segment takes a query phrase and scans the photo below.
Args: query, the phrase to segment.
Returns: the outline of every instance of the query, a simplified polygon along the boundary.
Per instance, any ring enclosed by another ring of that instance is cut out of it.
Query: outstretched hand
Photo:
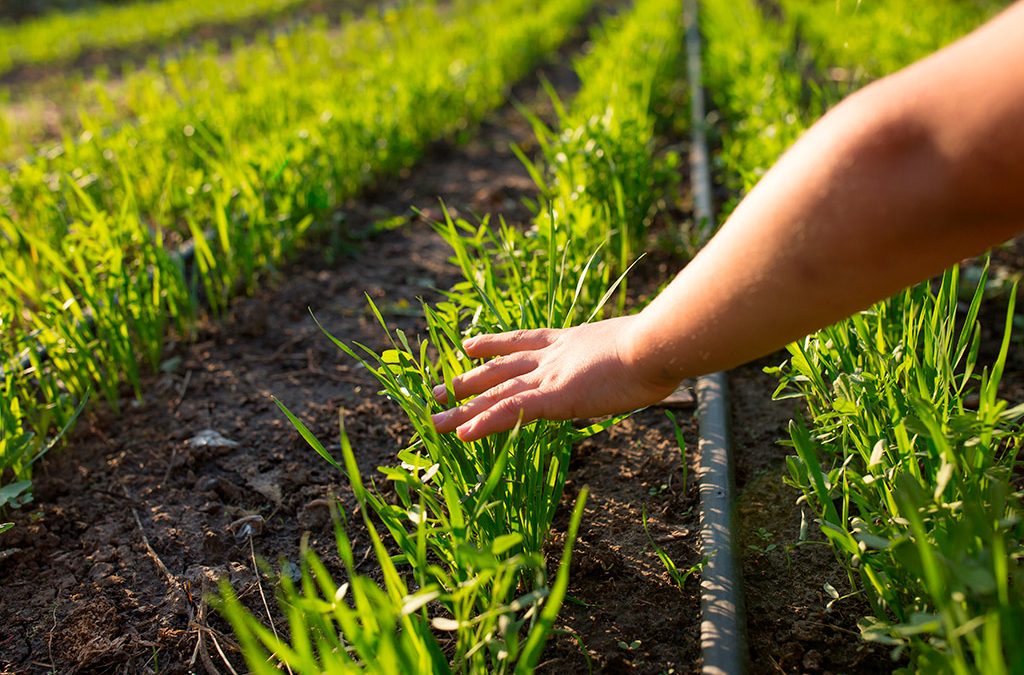
[[[538,419],[561,420],[592,417],[623,412],[655,403],[674,391],[674,386],[647,376],[639,364],[631,330],[636,317],[627,316],[565,329],[540,329],[481,335],[469,339],[462,345],[468,355],[475,358],[496,358],[451,380],[456,400],[473,399],[431,417],[440,433],[455,431],[460,439],[468,442],[512,428],[521,420],[524,424]],[[440,404],[448,403],[445,385],[438,385],[432,392]]]
[[[474,358],[497,357],[453,380],[453,396],[464,403],[432,417],[437,429],[470,441],[540,418],[559,420],[616,413],[654,403],[670,393],[681,378],[727,369],[772,351],[936,273],[965,256],[974,255],[1024,230],[1024,161],[1024,134],[1020,122],[1024,109],[1024,2],[1019,2],[974,33],[935,54],[850,96],[810,128],[744,199],[719,232],[642,313],[563,330],[546,329],[479,336],[466,341],[464,350]],[[439,402],[448,403],[444,385],[433,391]]]

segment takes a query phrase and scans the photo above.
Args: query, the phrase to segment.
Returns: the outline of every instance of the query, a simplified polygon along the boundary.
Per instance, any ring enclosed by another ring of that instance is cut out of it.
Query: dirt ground
[[[364,476],[391,462],[412,432],[399,409],[376,394],[376,382],[330,344],[309,318],[309,309],[337,336],[381,349],[385,339],[367,309],[364,291],[379,304],[390,324],[414,335],[423,328],[416,306],[456,280],[445,246],[423,219],[410,217],[410,204],[436,217],[439,196],[462,215],[500,212],[511,222],[524,222],[531,216],[522,199],[536,195],[534,186],[508,146],[514,143],[534,152],[530,126],[509,106],[486,119],[472,139],[462,145],[438,144],[418,168],[385,184],[338,212],[339,227],[360,236],[320,239],[254,296],[236,301],[225,319],[204,323],[192,340],[169,345],[162,372],[146,378],[143,401],[126,400],[120,411],[95,410],[87,414],[64,451],[48,457],[36,473],[36,504],[15,514],[16,528],[1,539],[0,672],[220,672],[245,669],[226,624],[206,605],[204,594],[216,580],[227,579],[262,617],[261,591],[273,602],[274,579],[258,570],[255,559],[295,561],[303,532],[331,569],[337,569],[326,503],[336,497],[352,513],[356,504],[343,478],[308,448],[270,399],[283,400],[329,447],[337,441],[337,409],[345,408],[347,427]],[[542,673],[685,673],[700,670],[698,573],[677,589],[659,560],[641,523],[646,511],[652,539],[684,570],[700,562],[694,452],[681,454],[663,411],[649,410],[574,448],[562,515],[556,519],[550,551],[557,558],[570,506],[584,484],[592,490],[574,553],[569,594],[542,664]],[[792,547],[801,524],[795,493],[781,485],[782,437],[794,408],[770,402],[771,378],[760,372],[761,363],[731,373],[742,557],[753,672],[875,672],[892,669],[887,654],[861,644],[854,624],[867,610],[850,599],[826,611],[825,580],[843,593],[848,587],[829,550],[824,545]],[[565,99],[576,85],[565,49],[543,72]],[[515,89],[513,96],[550,117],[535,76]],[[639,276],[641,289],[673,267],[663,256],[654,256]],[[696,422],[684,410],[678,414],[689,448],[696,448]],[[349,519],[356,557],[369,552],[368,537]],[[409,221],[397,229],[375,232],[373,224],[398,218]],[[689,464],[689,483],[683,486],[682,461]]]

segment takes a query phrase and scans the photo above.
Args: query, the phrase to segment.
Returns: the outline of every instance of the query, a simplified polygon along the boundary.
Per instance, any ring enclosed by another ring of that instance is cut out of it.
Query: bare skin
[[[747,196],[720,231],[658,297],[639,314],[562,330],[546,329],[477,336],[464,343],[468,355],[478,358],[497,357],[453,380],[455,398],[471,400],[433,417],[436,428],[470,441],[540,418],[560,420],[613,414],[656,403],[672,391],[682,379],[737,366],[862,309],[969,256],[975,255],[1024,231],[1024,2],[1018,2],[992,21],[951,46],[854,94],[827,114],[790,149]],[[441,403],[447,402],[443,385],[433,392]]]

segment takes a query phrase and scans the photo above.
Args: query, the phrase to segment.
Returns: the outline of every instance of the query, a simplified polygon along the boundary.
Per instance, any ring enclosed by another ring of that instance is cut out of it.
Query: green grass
[[[680,66],[680,45],[667,38],[678,26],[670,23],[659,32],[652,29],[650,23],[620,18],[602,26],[595,51],[577,65],[582,82],[602,82],[601,86],[583,86],[569,111],[556,99],[556,109],[559,114],[556,128],[548,129],[538,120],[532,119],[547,171],[541,171],[524,157],[549,209],[542,209],[537,224],[543,235],[553,237],[561,248],[573,240],[587,247],[593,242],[605,242],[610,254],[617,257],[616,269],[624,269],[634,260],[652,219],[655,204],[679,168],[675,154],[657,162],[653,161],[655,131],[660,119],[676,117],[680,110],[663,110],[666,101],[681,103],[671,89],[679,80],[671,70]],[[559,232],[547,218],[547,211],[565,219]],[[641,5],[643,12],[665,11],[657,6]],[[589,255],[589,251],[576,251],[577,256]],[[630,63],[632,67],[620,67],[619,63]]]
[[[457,2],[443,8],[421,3],[352,21],[338,35],[319,25],[246,49],[216,88],[217,72],[209,69],[206,80],[186,78],[178,64],[169,62],[160,81],[167,97],[180,99],[181,107],[164,105],[135,123],[110,130],[97,128],[0,176],[0,346],[4,354],[31,358],[28,371],[9,361],[3,364],[9,395],[0,401],[0,415],[15,442],[2,447],[0,476],[4,482],[30,478],[29,458],[72,418],[81,399],[92,389],[116,408],[125,381],[140,395],[139,373],[158,364],[165,334],[172,329],[187,335],[201,294],[215,312],[221,312],[233,294],[253,288],[261,276],[295,251],[311,227],[333,228],[332,209],[380,177],[411,165],[430,141],[461,132],[505,99],[505,90],[564,39],[590,5],[589,0],[494,0],[490,2]],[[195,279],[188,279],[169,249],[188,238],[196,243]],[[35,344],[41,344],[51,357],[45,363],[35,356]],[[28,451],[18,440],[29,434],[32,440]]]
[[[164,42],[202,26],[226,25],[262,16],[270,16],[307,4],[310,0],[208,0],[198,3],[193,0],[161,0],[157,2],[137,2],[115,6],[99,5],[72,12],[54,12],[16,24],[0,24],[0,76],[22,66],[36,66],[72,60],[89,51],[123,49],[143,44]]]
[[[391,501],[365,488],[343,435],[344,462],[337,462],[294,416],[285,412],[320,456],[345,471],[364,510],[383,523],[398,554],[378,553],[385,579],[406,576],[443,606],[445,614],[429,619],[434,630],[457,632],[446,648],[447,664],[431,662],[429,670],[469,672],[532,672],[550,634],[568,584],[568,563],[586,492],[578,499],[559,566],[552,576],[543,569],[543,550],[565,487],[572,444],[615,423],[616,417],[580,430],[570,422],[539,421],[470,443],[435,432],[429,415],[442,409],[431,392],[439,382],[451,389],[452,377],[476,365],[462,350],[463,339],[481,332],[579,324],[600,317],[621,283],[621,255],[606,244],[616,234],[607,227],[582,226],[598,216],[620,212],[622,203],[645,204],[658,189],[653,181],[623,180],[602,165],[642,167],[648,173],[653,163],[652,92],[664,92],[674,76],[682,34],[679,0],[640,0],[632,12],[610,22],[597,38],[593,52],[579,62],[582,91],[561,120],[565,125],[557,134],[537,126],[544,141],[565,138],[580,147],[601,148],[605,153],[574,151],[574,198],[551,185],[565,176],[565,161],[543,168],[531,166],[545,193],[531,229],[524,230],[485,218],[479,225],[447,217],[435,227],[453,249],[453,260],[464,276],[436,306],[424,306],[428,333],[416,341],[398,330],[391,334],[391,348],[381,353],[333,338],[336,345],[375,375],[386,395],[406,411],[414,431],[410,444],[396,455],[400,465],[379,468],[397,496]],[[636,209],[620,235],[636,248],[645,232],[646,209]],[[431,643],[422,626],[391,623],[395,632]],[[392,617],[408,598],[401,587],[390,592],[393,606],[380,614]],[[304,625],[291,637],[292,650],[320,632]],[[322,654],[302,663],[301,672],[319,672],[328,661]],[[285,653],[267,638],[249,662],[262,658],[265,649]],[[456,603],[453,598],[468,586],[478,595]],[[296,592],[284,591],[288,606],[302,602]],[[490,618],[503,613],[508,616],[493,629]],[[501,569],[510,568],[481,578],[480,569]],[[384,331],[387,323],[370,303]],[[610,141],[635,133],[631,142]],[[390,561],[401,563],[394,576]],[[532,605],[523,615],[508,615]],[[577,127],[577,121],[600,120]]]
[[[800,64],[793,50],[795,27],[790,24],[774,25],[761,12],[754,0],[706,0],[701,4],[700,25],[705,37],[705,83],[723,122],[720,153],[714,158],[719,175],[736,198],[750,190],[782,154],[823,110],[820,99],[805,100]],[[735,201],[722,206],[719,221],[723,222],[734,205]]]
[[[814,0],[781,0],[781,6],[787,17],[787,23],[796,26],[810,57],[817,63],[822,74],[828,79],[832,68],[840,69],[831,73],[841,91],[847,91],[902,68],[960,37],[992,16],[1008,3],[1004,0],[978,0],[927,2],[917,2],[913,0],[888,0],[884,2],[857,2],[844,0],[828,6]]]
[[[499,494],[511,480],[503,475],[504,462],[467,492],[456,484],[460,477],[453,457],[426,457],[411,449],[404,452],[402,466],[383,469],[399,495],[399,504],[389,504],[364,485],[343,426],[341,432],[344,467],[370,535],[383,584],[357,573],[343,520],[335,520],[336,547],[347,574],[347,581],[337,586],[317,556],[303,545],[302,586],[296,588],[286,574],[281,577],[281,609],[288,618],[290,640],[281,640],[240,604],[229,584],[222,585],[220,607],[232,624],[252,672],[278,672],[271,655],[298,673],[343,672],[525,672],[535,667],[564,596],[571,553],[587,492],[582,490],[573,514],[558,571],[553,581],[547,577],[543,556],[516,533],[480,538],[477,520],[503,505]],[[296,419],[284,410],[315,449],[338,467],[342,468]],[[385,539],[377,529],[381,522],[389,534]]]
[[[1024,555],[1024,508],[1019,480],[1022,406],[1011,408],[997,394],[1010,342],[1014,302],[1011,296],[1002,348],[996,361],[985,367],[977,361],[981,327],[975,322],[985,284],[976,289],[966,319],[958,317],[958,269],[951,269],[935,292],[926,283],[790,347],[792,358],[780,372],[785,389],[800,394],[809,406],[809,425],[794,421],[790,437],[798,455],[789,458],[790,481],[804,492],[806,500],[819,517],[824,532],[871,603],[877,616],[862,623],[864,637],[909,649],[914,667],[932,672],[1016,672],[1024,663],[1024,652],[1018,638],[1024,629],[1024,572],[1019,562]]]

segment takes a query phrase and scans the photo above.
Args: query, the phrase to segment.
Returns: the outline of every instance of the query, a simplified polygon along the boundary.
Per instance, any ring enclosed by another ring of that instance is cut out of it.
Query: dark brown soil
[[[743,576],[751,673],[886,673],[894,668],[888,649],[862,642],[856,621],[872,612],[867,602],[857,596],[846,598],[852,591],[851,585],[806,507],[808,541],[799,545],[802,511],[796,502],[801,493],[781,482],[786,471],[784,459],[792,451],[778,443],[788,437],[787,423],[803,414],[798,400],[770,401],[778,380],[762,371],[765,366],[779,364],[786,357],[782,352],[730,372],[735,478],[737,494],[738,548]],[[845,598],[828,606],[831,596],[824,590],[827,582]]]
[[[568,597],[557,624],[565,632],[552,640],[542,672],[561,673],[599,672],[676,673],[700,672],[698,574],[694,574],[681,589],[675,585],[653,548],[652,539],[683,572],[700,562],[698,534],[699,509],[692,465],[684,488],[681,456],[671,424],[661,410],[650,409],[636,415],[603,435],[586,441],[574,450],[562,513],[565,519],[581,485],[591,489],[573,556]],[[696,424],[683,413],[679,416],[690,447],[696,447]],[[564,539],[564,523],[556,523],[551,552],[556,555]],[[643,529],[643,514],[647,512],[649,535]]]
[[[981,325],[981,346],[978,357],[979,364],[993,364],[997,358],[1003,338],[1011,289],[1024,278],[1024,237],[1018,237],[992,250],[986,298],[979,313],[979,321]],[[1015,304],[1010,346],[998,395],[1014,405],[1024,401],[1024,300],[1019,292]],[[975,259],[962,265],[961,297],[966,301],[970,298],[963,293],[972,293],[976,285],[971,279],[977,276],[969,268],[979,268],[983,263],[983,259]]]

